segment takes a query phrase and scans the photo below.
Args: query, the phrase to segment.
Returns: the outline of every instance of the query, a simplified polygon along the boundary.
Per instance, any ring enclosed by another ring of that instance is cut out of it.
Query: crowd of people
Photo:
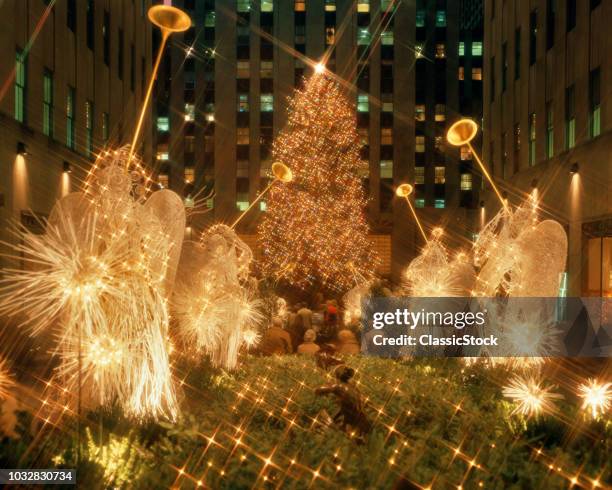
[[[286,305],[282,299],[281,304],[277,315],[273,317],[270,327],[266,329],[257,350],[260,355],[281,355],[295,353],[299,354],[312,355],[322,352],[344,354],[356,354],[360,352],[360,342],[358,336],[358,329],[344,324],[341,310],[336,300],[315,301],[313,306],[303,302],[292,305]]]

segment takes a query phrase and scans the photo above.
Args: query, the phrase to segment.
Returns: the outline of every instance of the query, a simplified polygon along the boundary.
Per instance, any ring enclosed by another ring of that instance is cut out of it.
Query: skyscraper
[[[191,225],[200,229],[213,220],[229,222],[253,200],[269,179],[272,140],[285,123],[288,98],[319,61],[343,83],[346,95],[354,101],[361,143],[362,165],[359,170],[370,201],[368,212],[374,245],[383,259],[383,274],[407,262],[421,242],[404,202],[394,197],[394,187],[401,182],[416,182],[415,202],[426,224],[448,226],[455,233],[464,235],[470,209],[476,206],[477,176],[472,174],[469,154],[444,145],[445,129],[465,111],[479,119],[481,111],[482,47],[481,13],[476,2],[469,2],[471,9],[466,16],[458,2],[409,2],[397,0],[240,0],[174,1],[191,15],[194,27],[175,40],[165,59],[157,89],[157,150],[160,183],[183,193],[188,202],[214,191],[207,213],[195,215]],[[248,238],[254,231],[260,213],[265,212],[265,198],[240,225],[239,231]]]

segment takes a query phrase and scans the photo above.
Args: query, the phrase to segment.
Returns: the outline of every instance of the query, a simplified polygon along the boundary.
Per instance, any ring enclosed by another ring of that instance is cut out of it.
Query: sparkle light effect
[[[214,225],[204,232],[199,243],[190,242],[186,243],[182,255],[177,283],[177,288],[172,301],[172,308],[177,320],[178,329],[186,350],[195,353],[203,352],[209,355],[213,364],[228,369],[234,369],[237,364],[239,351],[242,345],[253,346],[258,340],[256,328],[262,319],[261,304],[255,297],[255,292],[249,278],[249,269],[252,259],[252,251],[229,226],[219,224]]]
[[[515,376],[502,390],[504,395],[513,400],[516,406],[512,413],[530,417],[537,417],[543,414],[549,414],[555,411],[555,400],[562,399],[562,395],[551,391],[551,387],[547,387],[535,377],[525,377]]]
[[[128,147],[99,157],[89,176],[87,193],[72,193],[56,202],[42,235],[34,235],[20,225],[15,225],[16,244],[11,245],[15,259],[25,263],[24,269],[5,269],[0,285],[0,312],[19,317],[21,326],[27,325],[35,335],[49,328],[57,338],[56,352],[61,360],[57,374],[71,391],[84,383],[92,405],[117,401],[127,414],[137,418],[165,416],[172,418],[176,415],[176,401],[169,364],[167,334],[169,322],[167,300],[168,278],[172,276],[172,262],[180,251],[183,236],[184,212],[180,197],[173,200],[170,191],[160,191],[146,200],[146,178],[133,168],[143,168],[135,157],[127,170]]]
[[[354,110],[338,85],[327,72],[319,73],[315,72],[302,90],[298,90],[290,104],[288,123],[274,142],[273,149],[274,160],[284,163],[293,171],[293,180],[285,185],[272,187],[267,204],[268,208],[258,229],[258,233],[263,252],[261,267],[263,275],[278,280],[282,279],[304,290],[315,284],[329,290],[345,292],[355,284],[355,272],[370,278],[376,263],[368,237],[369,229],[364,212],[367,203],[358,172],[360,163],[358,135]]]
[[[610,408],[612,404],[612,383],[606,383],[593,379],[589,379],[585,383],[580,385],[578,389],[578,395],[583,399],[582,409],[588,412],[592,418],[596,419],[605,414]]]
[[[10,390],[14,384],[11,373],[10,372],[6,360],[0,357],[0,402],[8,397]]]

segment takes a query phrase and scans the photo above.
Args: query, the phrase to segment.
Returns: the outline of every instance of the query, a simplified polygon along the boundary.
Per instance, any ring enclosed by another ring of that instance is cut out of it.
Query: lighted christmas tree
[[[288,123],[275,140],[273,146],[274,161],[282,162],[293,171],[293,180],[289,183],[272,187],[266,210],[258,231],[263,251],[262,270],[264,275],[306,289],[315,286],[334,291],[344,291],[371,277],[375,269],[376,261],[368,236],[369,230],[365,215],[366,200],[359,174],[360,161],[359,150],[360,146],[354,109],[338,85],[325,70],[318,68],[302,90],[297,90],[290,104]]]

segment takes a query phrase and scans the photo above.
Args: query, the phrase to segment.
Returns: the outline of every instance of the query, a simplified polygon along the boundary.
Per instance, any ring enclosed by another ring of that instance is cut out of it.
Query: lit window
[[[157,152],[157,159],[161,161],[165,161],[169,160],[169,154],[166,150],[166,152]]]
[[[425,167],[421,166],[415,166],[415,184],[424,184],[425,182]]]
[[[249,111],[249,107],[248,94],[239,94],[238,101],[238,112],[247,112]]]
[[[529,155],[528,154],[529,160],[529,165],[531,166],[535,165],[536,157],[536,152],[535,154],[536,146],[536,113],[531,113],[529,117],[529,145],[528,149]]]
[[[482,80],[482,68],[478,67],[473,67],[472,70],[472,79],[475,80]]]
[[[576,137],[576,117],[575,94],[574,84],[566,89],[566,103],[565,107],[566,111],[566,148],[569,149],[575,147]]]
[[[426,15],[424,10],[417,10],[416,13],[416,27],[424,27],[425,25],[425,19]]]
[[[463,191],[468,191],[472,190],[472,174],[468,173],[462,173],[460,177],[460,189]]]
[[[187,122],[191,122],[195,120],[195,105],[186,103],[184,107],[184,120]]]
[[[434,170],[435,170],[435,181],[434,179],[435,184],[444,184],[445,182],[445,167],[440,166],[436,166]]]
[[[67,119],[66,126],[66,145],[68,148],[75,149],[75,113],[74,107],[75,95],[75,89],[72,87],[68,87],[67,99],[66,104],[66,115]]]
[[[237,145],[248,145],[250,141],[250,131],[248,127],[244,128],[237,128]]]
[[[434,146],[435,150],[440,152],[444,152],[444,138],[441,136],[435,136]]]
[[[331,26],[327,26],[325,29],[325,40],[327,45],[331,45],[334,44],[335,40],[335,27]]]
[[[424,208],[425,206],[425,199],[423,198],[419,198],[415,199],[415,207],[418,208]]]
[[[385,12],[389,10],[389,9],[393,4],[395,0],[381,0],[380,4],[381,10],[381,11]]]
[[[206,28],[214,28],[216,19],[215,16],[215,12],[216,11],[213,10],[206,12],[204,24]]]
[[[248,178],[249,176],[249,161],[247,160],[238,160],[237,163],[237,172],[236,176],[239,178]]]
[[[260,108],[261,112],[272,112],[273,110],[273,95],[271,94],[261,94],[260,99]]]
[[[334,0],[325,0],[325,11],[330,12],[335,12],[336,10],[336,1]]]
[[[393,161],[391,160],[381,160],[380,163],[380,177],[384,179],[392,179],[393,177]]]
[[[482,56],[483,50],[483,46],[481,41],[476,41],[472,42],[472,55],[475,56]]]
[[[436,43],[435,57],[438,58],[445,58],[445,45],[442,43],[438,43],[437,45]]]
[[[273,12],[273,9],[274,5],[273,0],[261,0],[260,4],[260,8],[261,12]]]
[[[104,112],[102,114],[102,141],[107,142],[109,138],[109,117],[108,113]]]
[[[357,172],[360,178],[365,179],[369,178],[369,161],[367,160],[360,160],[360,161],[357,168]]]
[[[184,170],[184,177],[185,183],[189,184],[193,184],[195,180],[195,171],[194,167],[185,167]]]
[[[16,120],[20,122],[24,122],[25,118],[26,70],[26,59],[27,55],[20,51],[17,51],[15,61],[15,100],[14,115]]]
[[[381,145],[392,145],[393,143],[393,135],[392,128],[381,128]]]
[[[438,209],[444,209],[445,207],[445,199],[435,199],[434,203],[434,207]]]
[[[435,121],[439,122],[444,121],[445,121],[445,114],[446,110],[445,108],[445,104],[436,104],[435,107]]]
[[[249,61],[245,61],[243,60],[237,62],[237,78],[240,79],[246,79],[250,78],[250,65]]]
[[[369,129],[367,128],[358,128],[358,132],[360,144],[364,146],[369,144]]]
[[[589,119],[590,135],[593,139],[601,134],[601,96],[600,94],[601,90],[600,86],[601,82],[600,67],[590,72],[589,89],[589,95],[590,115]]]
[[[425,105],[423,104],[418,104],[416,105],[415,106],[415,120],[418,121],[425,121],[426,117],[425,110]]]
[[[424,153],[425,151],[425,137],[423,136],[416,136],[415,152],[420,153]]]
[[[360,112],[368,112],[369,110],[369,102],[368,95],[366,94],[358,94],[357,99],[357,111]]]
[[[161,116],[157,118],[157,123],[156,127],[159,132],[168,132],[170,128],[169,119],[169,117],[165,116]]]
[[[459,56],[464,56],[465,54],[465,43],[462,41],[460,41],[459,44],[458,52]]]
[[[436,27],[446,27],[446,11],[442,10],[438,10],[437,12],[436,10]]]
[[[458,69],[458,79],[460,80],[464,80],[465,74],[464,76],[465,71],[463,66],[459,66]]]
[[[249,198],[248,193],[237,193],[237,200],[236,205],[238,210],[243,211],[245,211],[249,206]]]
[[[306,9],[306,1],[304,0],[295,0],[294,6],[294,10],[297,12],[304,12]]]
[[[261,61],[260,68],[260,74],[261,78],[272,78],[273,76],[273,62],[271,61]]]
[[[94,116],[93,103],[90,101],[85,101],[85,115],[86,137],[86,146],[85,144],[86,153],[88,156],[92,154],[93,148],[93,120]]]
[[[206,207],[209,209],[213,209],[214,207],[214,197],[213,197],[206,200]]]
[[[424,48],[423,44],[415,44],[415,48],[414,50],[415,54],[415,58],[419,59],[424,57]]]
[[[381,44],[384,45],[393,45],[394,43],[394,35],[393,30],[389,29],[383,31],[381,34]]]
[[[237,4],[236,2],[238,12],[249,12],[250,10],[250,0],[237,0]]]
[[[369,45],[371,40],[371,36],[368,28],[359,28],[358,31],[357,44],[360,45]]]
[[[470,149],[467,145],[465,145],[461,147],[460,152],[460,159],[464,161],[473,159],[472,158],[472,153]]]
[[[383,99],[382,106],[382,112],[391,113],[393,112],[393,102],[391,101],[384,101]]]
[[[185,153],[194,153],[195,151],[195,136],[193,135],[186,135],[184,139],[184,149]]]
[[[357,11],[360,13],[368,13],[370,10],[370,4],[369,0],[358,0],[357,3]]]
[[[267,205],[266,201],[261,200],[259,203],[259,205],[260,211],[265,212],[267,209]]]
[[[53,74],[49,71],[45,70],[43,77],[43,133],[47,136],[53,137]]]
[[[162,173],[158,175],[158,183],[161,188],[168,188],[169,186],[169,178],[168,174]]]

